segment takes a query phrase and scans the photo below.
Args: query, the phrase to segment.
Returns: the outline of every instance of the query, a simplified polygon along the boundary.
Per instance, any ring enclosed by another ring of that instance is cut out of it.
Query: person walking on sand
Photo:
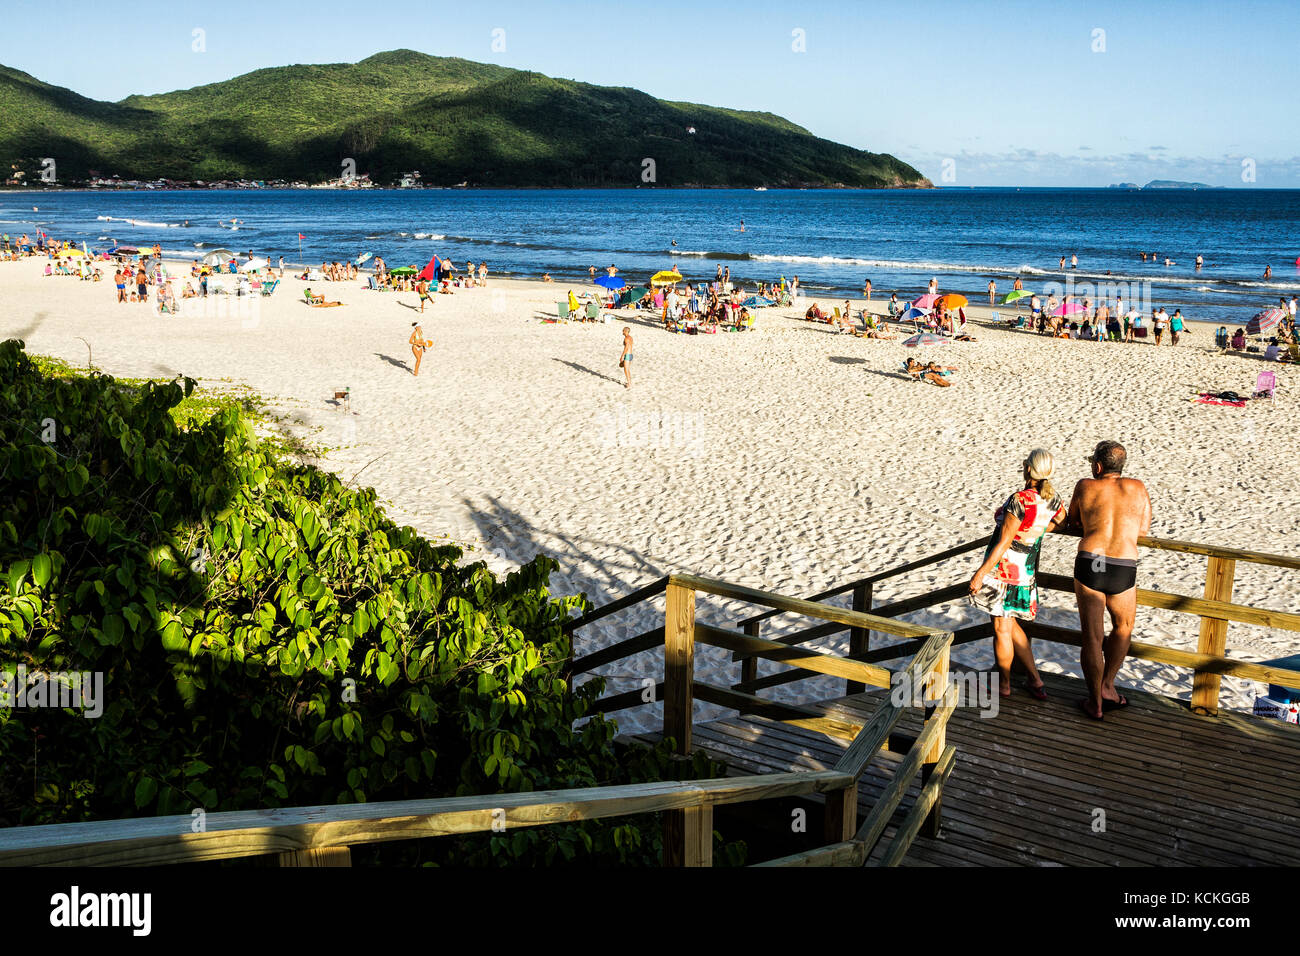
[[[423,354],[432,343],[426,339],[418,322],[413,322],[411,335],[408,340],[411,347],[415,362],[412,374],[418,377]]]
[[[1127,706],[1128,701],[1113,684],[1128,652],[1135,621],[1137,550],[1138,537],[1149,534],[1152,512],[1148,491],[1141,481],[1121,476],[1126,464],[1126,450],[1118,441],[1101,441],[1089,458],[1093,477],[1078,481],[1069,506],[1066,524],[1081,533],[1074,570],[1074,586],[1082,629],[1081,665],[1088,688],[1088,697],[1078,705],[1089,718],[1102,720],[1104,711]],[[1109,612],[1111,632],[1106,634],[1105,619]]]
[[[625,388],[630,388],[631,384],[631,365],[634,357],[633,348],[633,339],[630,327],[624,327],[623,334],[623,345],[619,365],[624,371],[626,381]]]
[[[419,297],[419,313],[424,314],[425,305],[430,299],[428,280],[420,279],[416,284],[416,291]]]
[[[994,631],[994,648],[999,676],[999,693],[1005,697],[1011,694],[1010,670],[1013,660],[1018,660],[1027,672],[1026,690],[1036,699],[1046,700],[1047,696],[1028,638],[1017,619],[1034,621],[1038,606],[1036,575],[1043,536],[1064,523],[1068,512],[1050,482],[1054,469],[1054,458],[1048,450],[1033,449],[1022,463],[1023,488],[1007,498],[994,514],[995,528],[982,563],[972,576],[969,587],[972,602],[991,614]]]

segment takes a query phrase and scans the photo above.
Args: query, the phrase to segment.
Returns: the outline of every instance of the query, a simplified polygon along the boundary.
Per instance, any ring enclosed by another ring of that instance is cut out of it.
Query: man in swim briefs
[[[1080,480],[1073,491],[1066,526],[1082,532],[1074,569],[1074,584],[1082,631],[1081,663],[1090,696],[1079,704],[1087,716],[1100,720],[1104,711],[1127,706],[1127,699],[1116,690],[1114,682],[1129,649],[1136,611],[1137,539],[1149,533],[1152,514],[1148,492],[1142,481],[1121,476],[1126,463],[1126,451],[1118,441],[1099,442],[1090,458],[1093,477]],[[1105,633],[1105,617],[1108,611],[1111,622],[1111,634]]]

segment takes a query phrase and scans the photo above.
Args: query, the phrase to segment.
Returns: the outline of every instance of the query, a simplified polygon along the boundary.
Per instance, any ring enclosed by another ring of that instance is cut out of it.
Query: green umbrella
[[[415,268],[407,266],[408,267],[400,267],[388,270],[390,275],[411,275],[417,272]]]
[[[1018,290],[1008,293],[1003,300],[1003,304],[1007,304],[1018,301],[1019,299],[1032,296],[1034,294],[1030,291],[1024,290]]]

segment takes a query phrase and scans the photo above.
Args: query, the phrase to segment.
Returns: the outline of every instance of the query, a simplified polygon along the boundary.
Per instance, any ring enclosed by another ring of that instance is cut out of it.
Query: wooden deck
[[[1098,722],[1085,718],[1075,705],[1085,689],[1078,679],[1045,674],[1050,701],[1040,703],[1018,687],[994,718],[981,718],[978,708],[958,707],[947,728],[948,742],[958,748],[956,765],[943,793],[943,831],[937,839],[919,835],[905,861],[907,865],[1137,866],[1300,865],[1300,727],[1241,715],[1195,716],[1184,702],[1126,689],[1130,705]],[[693,727],[694,747],[709,752],[735,775],[832,768],[849,742],[759,717],[732,716]],[[881,751],[860,779],[859,820],[864,816],[902,757]],[[812,705],[829,715],[864,722],[884,698],[880,690]],[[898,733],[916,735],[921,724],[914,712],[900,722]],[[1105,811],[1104,831],[1094,830],[1097,811]],[[913,783],[903,807],[914,799],[919,784]]]

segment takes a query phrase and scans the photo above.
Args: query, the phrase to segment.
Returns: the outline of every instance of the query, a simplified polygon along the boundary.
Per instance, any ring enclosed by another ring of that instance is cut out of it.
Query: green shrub
[[[719,775],[723,769],[701,757],[678,766],[663,747],[614,752],[615,725],[590,711],[601,682],[570,690],[562,676],[571,649],[561,623],[586,600],[548,594],[553,561],[542,555],[500,580],[481,563],[461,564],[459,548],[433,545],[384,517],[371,490],[352,491],[330,473],[287,463],[253,431],[237,402],[217,403],[206,418],[176,411],[195,391],[192,381],[125,386],[108,376],[46,373],[13,340],[0,345],[0,671],[101,672],[103,715],[92,719],[75,709],[0,709],[0,824],[15,825],[246,809],[552,789]],[[383,859],[464,864],[589,862],[656,863],[659,850],[657,822],[647,817],[512,831],[498,836],[427,840],[387,848]],[[737,863],[742,847],[723,846],[720,859]]]

